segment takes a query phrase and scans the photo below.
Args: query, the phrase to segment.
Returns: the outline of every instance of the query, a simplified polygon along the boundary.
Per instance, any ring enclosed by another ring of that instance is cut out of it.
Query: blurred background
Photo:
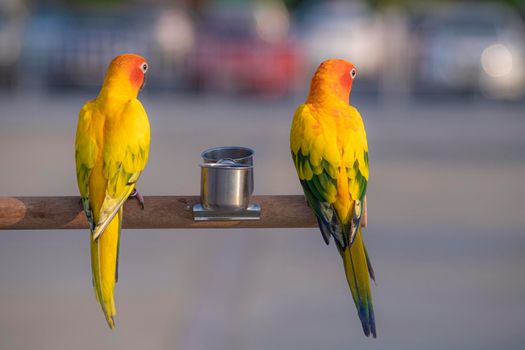
[[[198,194],[200,152],[208,147],[238,144],[255,148],[256,194],[301,194],[288,149],[289,129],[295,107],[305,99],[311,74],[323,59],[337,57],[355,62],[358,72],[351,98],[365,119],[370,148],[369,227],[364,235],[377,277],[374,295],[379,339],[369,340],[363,335],[335,247],[326,247],[317,229],[259,230],[125,230],[121,243],[120,277],[116,292],[117,331],[109,332],[91,288],[88,231],[4,231],[0,233],[0,349],[353,349],[522,349],[525,341],[525,185],[525,42],[523,1],[449,1],[371,0],[367,1],[103,0],[48,1],[0,0],[0,195],[77,195],[73,148],[78,111],[86,100],[96,96],[111,57],[127,51],[144,55],[151,62],[147,84],[140,97],[148,112],[152,133],[150,160],[138,186],[144,195]]]

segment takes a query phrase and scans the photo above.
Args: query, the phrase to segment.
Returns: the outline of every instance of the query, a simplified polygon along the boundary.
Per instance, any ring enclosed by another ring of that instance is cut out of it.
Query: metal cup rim
[[[198,165],[203,168],[225,169],[231,169],[248,170],[253,168],[253,165],[241,164],[235,164],[215,163],[203,163]]]
[[[243,157],[237,158],[231,158],[235,161],[239,161],[251,158],[253,158],[255,151],[252,149],[247,147],[239,146],[218,146],[220,147],[215,147],[207,149],[202,152],[201,153],[201,158],[205,160],[206,161],[211,161],[218,160],[212,158],[206,157],[206,154],[214,151],[235,150],[242,150],[246,151],[250,154],[248,155]]]

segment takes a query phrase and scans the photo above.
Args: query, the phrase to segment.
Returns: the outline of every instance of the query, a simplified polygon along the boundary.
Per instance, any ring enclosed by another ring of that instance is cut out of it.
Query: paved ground
[[[520,349],[525,339],[525,273],[523,267],[525,263],[525,185],[525,118],[522,105],[446,102],[386,108],[372,101],[355,100],[366,120],[370,147],[369,226],[365,237],[379,279],[374,291],[379,339],[367,340],[361,332],[335,248],[325,246],[317,230],[125,231],[121,246],[121,270],[117,293],[117,330],[109,333],[91,290],[87,232],[73,231],[0,232],[0,349],[303,349],[347,349],[351,348],[390,349]],[[143,194],[197,194],[199,153],[207,147],[232,144],[256,148],[256,192],[260,194],[283,194],[300,193],[287,148],[289,127],[297,99],[273,101],[211,97],[152,95],[143,97],[152,125],[151,161],[139,184]],[[86,94],[41,96],[0,95],[0,195],[76,195],[73,156],[73,144],[77,113]]]

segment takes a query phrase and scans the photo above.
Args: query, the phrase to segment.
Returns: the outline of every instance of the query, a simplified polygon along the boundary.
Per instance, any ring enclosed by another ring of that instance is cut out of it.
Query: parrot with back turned
[[[290,143],[293,160],[308,204],[315,214],[325,243],[329,245],[330,237],[334,238],[335,244],[342,258],[346,276],[365,335],[376,337],[376,331],[370,284],[370,279],[376,279],[362,237],[362,226],[366,226],[366,191],[368,179],[368,148],[365,129],[362,119],[357,109],[349,104],[350,93],[357,70],[352,63],[339,59],[333,59],[322,62],[311,81],[310,92],[306,101],[298,107],[294,115],[290,137]]]
[[[119,245],[123,215],[122,206],[129,196],[136,196],[144,209],[143,199],[135,189],[136,183],[147,162],[150,142],[150,129],[147,115],[137,96],[145,81],[145,75],[149,65],[143,57],[133,54],[124,54],[114,58],[110,64],[99,94],[96,98],[87,102],[80,110],[76,135],[75,150],[77,180],[83,208],[88,220],[91,233],[91,260],[93,285],[96,297],[101,306],[110,329],[115,327],[114,317],[116,313],[114,298],[114,289],[118,276]]]

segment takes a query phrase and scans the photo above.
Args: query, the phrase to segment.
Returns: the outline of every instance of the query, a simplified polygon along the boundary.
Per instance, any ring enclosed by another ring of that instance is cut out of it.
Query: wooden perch
[[[251,202],[260,204],[262,209],[261,219],[252,221],[202,221],[198,222],[193,220],[192,205],[199,202],[199,196],[145,196],[145,210],[141,209],[137,201],[129,200],[125,203],[123,227],[135,229],[188,228],[296,228],[317,227],[317,223],[313,214],[302,195],[267,195],[265,196],[253,196]],[[70,196],[66,197],[0,197],[0,229],[25,229],[29,230],[62,229],[87,229],[87,222],[79,201],[79,197]]]

